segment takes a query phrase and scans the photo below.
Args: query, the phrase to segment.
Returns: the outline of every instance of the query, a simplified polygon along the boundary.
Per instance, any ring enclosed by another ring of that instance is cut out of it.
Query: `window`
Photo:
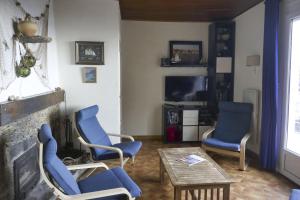
[[[300,154],[300,143],[299,145],[300,137],[300,18],[292,20],[291,38],[291,42],[290,47],[291,47],[290,58],[290,64],[289,97],[288,124],[287,143],[287,149],[295,153]]]

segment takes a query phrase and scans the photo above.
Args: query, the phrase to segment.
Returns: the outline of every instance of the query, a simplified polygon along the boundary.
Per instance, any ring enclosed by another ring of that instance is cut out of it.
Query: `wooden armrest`
[[[86,169],[93,168],[97,168],[102,167],[106,169],[109,169],[107,165],[103,163],[99,162],[97,163],[90,163],[86,164],[74,165],[67,166],[67,169],[70,170]]]
[[[121,166],[123,169],[124,162],[123,157],[123,153],[121,149],[116,147],[107,146],[101,145],[92,144],[85,142],[83,138],[82,137],[78,137],[78,139],[80,142],[82,144],[90,148],[97,148],[109,150],[113,151],[118,153],[119,155]]]
[[[115,189],[110,189],[94,192],[85,193],[74,195],[69,195],[68,197],[73,200],[77,200],[92,199],[100,198],[105,197],[119,195],[124,194],[128,196],[130,200],[133,199],[127,189],[123,188],[113,188]]]
[[[209,136],[210,136],[215,129],[215,127],[213,127],[209,129],[203,133],[202,137],[202,141],[206,140],[208,137]]]
[[[122,150],[116,147],[114,147],[102,145],[93,144],[85,142],[83,138],[82,137],[78,137],[79,141],[84,145],[91,148],[97,148],[109,150],[114,151],[122,155],[123,155],[123,154]]]
[[[115,134],[111,133],[107,133],[107,135],[117,137],[126,138],[132,141],[134,141],[134,138],[131,136],[127,135]]]

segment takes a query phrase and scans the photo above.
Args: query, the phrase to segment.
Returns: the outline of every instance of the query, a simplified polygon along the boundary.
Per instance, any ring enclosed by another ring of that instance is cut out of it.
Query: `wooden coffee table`
[[[222,200],[230,200],[230,184],[233,182],[230,176],[213,160],[199,147],[193,147],[191,148],[170,148],[158,149],[160,157],[160,173],[161,183],[165,182],[164,181],[164,172],[166,172],[170,178],[171,182],[174,187],[174,200],[180,200],[183,192],[186,200],[187,200],[190,196],[192,200],[211,199]],[[180,158],[191,154],[199,155],[207,160],[191,166],[177,160]]]

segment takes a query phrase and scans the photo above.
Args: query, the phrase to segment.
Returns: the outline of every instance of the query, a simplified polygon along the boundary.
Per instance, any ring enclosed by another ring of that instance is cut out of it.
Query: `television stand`
[[[207,106],[197,105],[183,105],[163,104],[162,114],[163,126],[162,130],[163,134],[163,139],[165,143],[170,143],[191,142],[197,142],[201,141],[202,134],[214,124],[215,119],[214,115]]]

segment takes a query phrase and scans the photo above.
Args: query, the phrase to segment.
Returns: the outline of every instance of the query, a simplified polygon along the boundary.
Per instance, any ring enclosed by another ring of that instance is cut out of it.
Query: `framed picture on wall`
[[[98,42],[80,41],[76,41],[75,44],[75,62],[76,64],[93,65],[104,65],[104,42]]]
[[[202,41],[171,41],[169,42],[170,48],[170,54],[171,66],[172,64],[181,65],[198,65],[201,63],[202,55]]]
[[[97,81],[97,68],[95,67],[83,67],[82,70],[82,75],[83,83],[96,83]]]

